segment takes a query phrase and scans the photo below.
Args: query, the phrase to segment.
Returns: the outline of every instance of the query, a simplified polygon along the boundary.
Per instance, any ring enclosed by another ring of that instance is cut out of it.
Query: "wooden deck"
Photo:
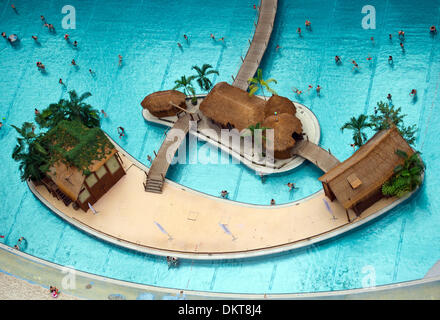
[[[174,156],[182,141],[176,142],[180,137],[180,136],[176,138],[176,133],[183,136],[181,136],[182,140],[184,139],[189,130],[189,125],[190,121],[197,121],[199,120],[198,116],[190,113],[186,113],[178,118],[178,119],[168,133],[156,156],[153,161],[148,173],[146,181],[144,185],[145,191],[150,192],[161,193],[165,177],[168,169]],[[171,136],[170,133],[174,133]]]
[[[341,162],[329,152],[314,143],[307,140],[303,140],[296,143],[294,150],[293,150],[295,154],[300,156],[308,160],[320,168],[322,171],[327,172]]]
[[[253,38],[247,53],[236,77],[232,85],[246,91],[249,86],[248,79],[254,76],[257,70],[269,43],[277,10],[277,6],[278,0],[261,0],[259,8],[259,15],[258,20]]]

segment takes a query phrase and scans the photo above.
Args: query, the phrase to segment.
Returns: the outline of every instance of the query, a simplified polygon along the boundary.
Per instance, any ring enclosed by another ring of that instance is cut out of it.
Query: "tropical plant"
[[[408,126],[404,126],[403,119],[407,114],[401,114],[401,108],[396,108],[392,105],[381,101],[377,103],[378,107],[374,115],[370,115],[370,121],[374,130],[378,131],[390,128],[394,124],[404,139],[410,144],[414,144],[415,140],[415,134],[417,130],[416,125]]]
[[[12,157],[15,161],[20,162],[19,169],[21,173],[21,180],[24,181],[29,179],[36,180],[40,180],[48,169],[48,165],[49,156],[42,140],[42,135],[35,134],[34,129],[35,128],[33,124],[29,122],[24,122],[20,128],[13,125],[11,126],[21,135],[17,139],[17,144],[13,150]]]
[[[372,124],[367,122],[368,117],[365,115],[361,114],[358,118],[352,117],[349,122],[347,122],[341,127],[341,131],[344,131],[346,129],[353,130],[353,137],[354,145],[358,147],[362,146],[366,141],[367,137],[363,130],[372,126]]]
[[[79,121],[87,127],[89,128],[100,127],[100,122],[99,111],[95,109],[90,105],[83,102],[86,99],[91,96],[91,92],[85,92],[79,97],[75,90],[69,91],[70,100],[60,99],[58,103],[51,104],[34,118],[41,128],[54,128],[61,120]]]
[[[193,66],[192,69],[196,70],[197,74],[197,75],[194,76],[197,82],[201,89],[202,90],[207,91],[211,89],[213,85],[211,81],[207,76],[211,74],[214,74],[219,75],[219,72],[216,70],[209,70],[208,72],[208,69],[212,69],[212,66],[209,64],[204,64],[201,68],[197,66]]]
[[[268,91],[274,95],[278,95],[277,94],[274,90],[269,87],[269,84],[273,82],[277,84],[276,80],[272,78],[265,80],[263,79],[262,70],[259,68],[257,71],[257,76],[252,78],[247,79],[249,84],[250,82],[249,91],[249,96],[253,96],[260,88],[264,97],[265,97],[264,90],[264,88]]]
[[[410,156],[405,152],[401,150],[396,150],[396,154],[404,160],[403,164],[395,167],[393,177],[383,184],[382,189],[383,195],[388,196],[393,196],[402,197],[408,193],[416,189],[420,185],[422,181],[421,177],[425,167],[421,159],[420,160],[419,152],[415,152]]]
[[[179,79],[174,81],[176,85],[173,88],[173,90],[178,89],[183,89],[183,93],[188,96],[192,96],[192,101],[193,103],[197,101],[195,89],[192,84],[192,81],[197,77],[193,76],[189,76],[188,78],[185,76],[183,76]]]
[[[55,127],[45,133],[42,140],[46,142],[50,154],[49,165],[50,166],[57,162],[61,162],[65,164],[74,166],[80,170],[86,175],[90,174],[89,168],[91,163],[102,159],[109,154],[114,147],[100,128],[87,128],[79,121],[71,121],[63,120]]]
[[[195,89],[192,84],[192,82],[195,78],[195,76],[191,76],[187,77],[186,76],[182,76],[180,79],[176,80],[175,81],[175,85],[173,88],[173,90],[178,89],[183,89],[183,93],[188,96],[194,96],[195,94]]]

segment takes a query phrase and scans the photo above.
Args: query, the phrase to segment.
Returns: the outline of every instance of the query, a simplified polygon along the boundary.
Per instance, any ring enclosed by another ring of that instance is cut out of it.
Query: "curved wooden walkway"
[[[327,172],[341,162],[329,152],[317,145],[307,140],[303,140],[298,142],[297,142],[293,150],[294,154],[298,155],[308,160],[320,168],[322,171]]]
[[[259,16],[254,35],[251,44],[235,79],[232,85],[246,91],[249,86],[248,79],[254,76],[257,70],[269,43],[277,10],[277,6],[278,0],[261,0],[259,8]]]

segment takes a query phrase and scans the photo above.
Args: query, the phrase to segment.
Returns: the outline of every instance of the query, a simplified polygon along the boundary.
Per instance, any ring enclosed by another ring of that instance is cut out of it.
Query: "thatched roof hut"
[[[300,136],[302,132],[302,125],[299,119],[295,116],[289,113],[280,113],[282,114],[272,115],[268,116],[264,121],[262,125],[263,127],[270,128],[274,129],[274,139],[273,143],[274,149],[274,157],[278,159],[286,159],[292,157],[292,149],[296,142],[294,138]],[[266,144],[272,145],[269,141],[270,137],[266,135]]]
[[[225,82],[220,82],[215,85],[200,105],[201,112],[207,117],[224,128],[235,128],[241,131],[252,125],[263,122],[264,118],[264,109],[265,101],[255,96],[249,97],[249,93]]]
[[[381,188],[384,183],[392,177],[396,166],[403,163],[403,159],[396,154],[396,150],[400,149],[411,156],[414,152],[407,142],[400,134],[395,126],[387,130],[383,130],[375,134],[366,144],[361,147],[349,158],[336,166],[319,178],[323,185],[326,196],[332,200],[337,199],[343,206],[346,209],[352,208],[358,214],[370,206],[375,202],[382,197]]]
[[[275,114],[275,111],[277,114],[286,113],[290,114],[294,116],[296,115],[296,108],[293,102],[289,99],[288,98],[276,95],[272,95],[269,100],[266,101],[265,106],[265,116],[266,118]]]
[[[180,110],[172,105],[174,104],[186,110],[186,95],[180,91],[174,90],[167,90],[155,92],[145,97],[141,103],[141,106],[146,109],[154,116],[159,117],[157,118],[172,116],[176,115]]]
[[[93,204],[115,184],[125,173],[123,168],[117,155],[117,150],[100,128],[88,128],[77,121],[64,121],[57,124],[58,125],[47,132],[44,137],[51,145],[49,149],[49,168],[46,174],[56,186],[59,190],[48,190],[56,193],[60,191],[74,202],[77,201],[78,206],[87,211],[88,207],[88,203]]]

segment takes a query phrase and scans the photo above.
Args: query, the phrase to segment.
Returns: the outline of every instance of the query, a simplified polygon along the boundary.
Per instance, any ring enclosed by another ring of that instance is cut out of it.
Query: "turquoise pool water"
[[[183,2],[151,0],[137,1],[73,1],[69,3],[76,8],[77,30],[61,30],[61,9],[66,3],[55,1],[14,1],[18,14],[13,12],[8,1],[0,3],[0,31],[18,34],[22,40],[16,49],[0,38],[0,117],[6,119],[0,131],[2,169],[0,173],[1,185],[0,234],[5,236],[0,242],[13,246],[21,235],[28,239],[26,252],[50,261],[100,275],[152,285],[186,289],[229,292],[270,293],[307,292],[361,287],[367,270],[375,269],[376,285],[421,278],[440,257],[438,185],[432,179],[439,174],[437,136],[440,128],[438,116],[440,68],[439,58],[440,36],[431,37],[428,32],[429,25],[440,25],[440,1],[424,1],[416,6],[410,1],[372,1],[367,3],[376,6],[377,30],[361,29],[362,1],[279,1],[279,10],[272,39],[262,65],[266,77],[275,77],[279,83],[272,87],[281,95],[297,100],[291,89],[296,86],[305,92],[299,101],[310,107],[319,119],[322,130],[321,144],[342,160],[351,155],[351,133],[338,130],[351,116],[372,111],[378,100],[385,100],[388,93],[392,94],[394,104],[408,114],[406,121],[418,125],[416,148],[422,151],[427,167],[424,186],[413,198],[374,223],[334,240],[302,250],[255,259],[210,262],[182,261],[179,268],[169,270],[163,258],[138,253],[113,246],[87,235],[65,223],[42,205],[19,179],[18,165],[9,157],[16,142],[16,132],[8,125],[32,120],[34,108],[41,109],[67,95],[58,83],[60,76],[70,90],[89,91],[94,95],[87,101],[110,116],[102,122],[103,128],[131,154],[145,165],[147,155],[158,149],[163,139],[164,127],[147,123],[142,119],[140,101],[151,92],[172,87],[175,79],[191,73],[191,65],[212,64],[221,74],[213,80],[231,82],[231,76],[236,74],[253,33],[253,23],[256,14],[252,7],[255,1],[225,0],[220,7],[217,1],[188,0]],[[232,200],[267,205],[272,197],[279,203],[288,203],[305,197],[321,189],[317,179],[322,173],[312,165],[305,163],[291,172],[269,177],[264,184],[244,165],[175,165],[169,170],[168,178],[191,188],[217,196],[222,189],[229,190]],[[40,21],[40,13],[56,27],[57,35],[49,34]],[[405,51],[403,55],[396,37],[399,29],[406,30]],[[63,38],[65,31],[79,43],[77,50],[68,45]],[[48,71],[47,75],[40,74],[35,66],[36,61],[43,61]],[[313,91],[307,92],[307,84],[323,87],[320,98]],[[125,139],[119,140],[116,129],[120,125],[128,131]],[[286,183],[293,181],[300,187],[296,193],[289,193]],[[355,59],[361,67],[358,73],[352,73],[350,59]],[[225,44],[210,40],[210,33],[226,38]],[[408,95],[412,88],[418,89],[418,100],[413,102]],[[336,67],[333,59],[336,54],[342,56],[344,63]],[[312,21],[312,32],[305,30],[304,19]],[[39,36],[41,46],[36,45],[31,38],[32,33]],[[124,67],[118,68],[118,53],[124,57]],[[387,64],[388,55],[394,56],[394,68]],[[304,37],[299,38],[295,30],[300,26]],[[69,63],[74,58],[79,66],[76,70]],[[95,79],[89,75],[89,67],[97,73]],[[186,44],[182,34],[190,36],[190,43]],[[388,38],[389,32],[395,36],[391,43]],[[183,43],[183,50],[178,49],[177,42]],[[373,59],[371,63],[365,59],[369,54]],[[370,36],[376,39],[373,47]]]

